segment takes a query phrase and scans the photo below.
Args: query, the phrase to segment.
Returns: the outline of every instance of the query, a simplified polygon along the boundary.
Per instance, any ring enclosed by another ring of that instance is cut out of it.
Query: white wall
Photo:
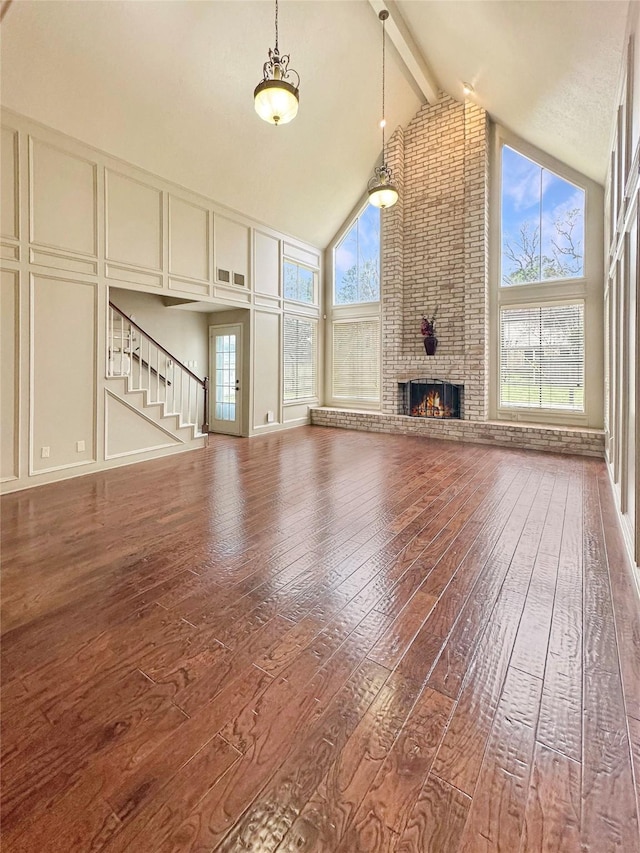
[[[605,297],[606,376],[605,427],[608,465],[629,551],[636,564],[640,564],[640,470],[637,459],[640,448],[640,419],[637,412],[638,395],[640,391],[640,336],[638,332],[640,309],[640,99],[640,4],[631,3],[629,13],[627,52],[620,73],[619,106],[617,122],[612,134],[612,152],[611,167],[607,178],[605,208],[607,220],[605,229],[607,271]]]
[[[2,111],[1,259],[2,272],[1,477],[6,492],[183,449],[159,428],[143,425],[131,447],[113,429],[131,419],[128,409],[114,402],[113,381],[106,378],[106,336],[109,299],[184,363],[195,362],[195,374],[208,375],[208,330],[212,314],[226,322],[238,314],[245,327],[244,434],[248,435],[308,422],[307,406],[282,406],[282,342],[278,331],[284,311],[296,311],[320,319],[320,286],[313,305],[295,306],[284,300],[281,283],[282,257],[300,257],[321,274],[320,251],[184,189],[14,113]],[[266,410],[277,413],[273,421],[266,423]]]

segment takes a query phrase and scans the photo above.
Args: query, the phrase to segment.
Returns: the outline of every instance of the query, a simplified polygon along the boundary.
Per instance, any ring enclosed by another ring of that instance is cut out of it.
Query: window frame
[[[320,330],[320,325],[319,318],[315,316],[304,314],[300,314],[285,310],[283,313],[282,326],[282,401],[284,407],[297,405],[317,401],[320,382],[319,338]],[[294,398],[288,398],[285,396],[286,368],[286,353],[285,330],[287,318],[299,321],[304,321],[310,323],[314,328],[313,356],[315,368],[314,383],[315,386],[311,395],[298,396]]]
[[[317,268],[291,257],[283,254],[282,261],[282,298],[287,303],[293,303],[297,305],[308,306],[314,306],[318,304],[318,283],[319,273]],[[285,295],[285,265],[287,263],[303,269],[311,273],[313,281],[313,291],[311,300],[303,300]]]
[[[377,398],[369,396],[361,396],[355,395],[351,397],[335,395],[335,377],[332,369],[331,378],[331,391],[332,399],[340,406],[344,405],[344,400],[348,403],[355,403],[359,407],[370,408],[380,402],[381,396],[381,360],[382,354],[380,344],[382,336],[381,319],[378,315],[369,315],[364,317],[344,318],[334,319],[332,323],[332,338],[331,342],[332,346],[331,358],[333,364],[333,348],[335,341],[335,330],[338,326],[343,328],[362,323],[366,323],[377,322],[378,328],[378,374],[377,378],[378,394]]]
[[[604,261],[602,248],[604,244],[603,191],[601,186],[499,126],[493,125],[491,155],[491,186],[489,220],[489,419],[567,426],[603,428],[604,353]],[[585,191],[583,276],[512,285],[502,285],[502,149],[505,145]],[[584,303],[584,345],[585,355],[584,396],[584,412],[569,411],[555,408],[533,408],[500,405],[500,313],[502,308],[540,307],[580,303]]]
[[[338,236],[331,242],[331,252],[330,265],[332,272],[330,294],[330,304],[333,309],[354,308],[358,308],[362,306],[376,305],[380,304],[382,292],[382,211],[378,208],[374,208],[369,202],[367,197],[364,204],[359,204],[355,215],[351,215],[346,226],[342,227]],[[380,218],[378,271],[379,281],[379,300],[345,303],[340,303],[336,302],[336,262],[335,258],[338,248],[350,231],[360,218],[364,212],[370,208],[377,210]]]
[[[503,140],[500,149],[499,173],[497,177],[501,192],[502,184],[502,151],[504,147],[508,147],[516,153],[529,160],[542,169],[571,184],[584,192],[585,200],[583,215],[583,276],[567,276],[544,279],[540,278],[531,282],[516,282],[508,285],[504,283],[504,272],[502,264],[503,247],[502,238],[502,194],[500,191],[500,219],[499,223],[500,233],[500,249],[498,286],[502,289],[517,288],[533,285],[559,285],[574,281],[583,281],[587,276],[586,271],[587,241],[586,234],[587,204],[587,195],[586,188],[576,181],[569,178],[566,173],[562,174],[558,169],[552,169],[547,163],[541,162],[540,158],[534,158],[522,150]],[[542,232],[540,237],[542,253]]]
[[[542,310],[550,308],[560,308],[572,306],[582,306],[583,333],[584,331],[586,309],[584,299],[573,299],[575,300],[550,301],[531,303],[520,302],[516,304],[501,305],[499,311],[500,317],[499,322],[502,327],[501,316],[503,311],[520,310]],[[583,341],[582,365],[583,373],[583,409],[565,409],[561,407],[523,406],[505,405],[501,407],[506,411],[519,410],[523,409],[534,414],[542,412],[565,412],[573,416],[583,416],[586,409],[585,391],[586,387],[586,335]],[[497,393],[500,398],[501,385],[500,383],[502,366],[501,361],[502,348],[500,345],[498,356],[498,362]]]
[[[335,282],[335,249],[369,203],[368,194],[362,196],[328,246],[325,255],[325,271],[324,316],[327,321],[325,325],[325,350],[324,397],[327,405],[345,409],[353,409],[371,411],[382,411],[383,355],[383,324],[382,295],[384,284],[382,277],[383,241],[383,222],[381,217],[380,236],[380,301],[349,304],[334,304]],[[365,320],[379,318],[380,337],[378,357],[380,369],[379,378],[380,397],[377,401],[354,398],[334,398],[333,393],[333,368],[334,326],[335,322]]]

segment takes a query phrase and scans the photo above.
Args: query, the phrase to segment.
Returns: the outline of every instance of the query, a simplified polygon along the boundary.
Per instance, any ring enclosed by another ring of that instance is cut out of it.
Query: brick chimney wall
[[[400,191],[400,201],[391,209],[383,212],[382,303],[383,375],[382,411],[391,415],[402,411],[397,382],[403,377],[438,379],[464,384],[463,418],[481,422],[488,418],[488,199],[489,121],[485,111],[470,102],[460,103],[445,95],[436,105],[424,105],[405,130],[397,129],[390,141],[386,156]],[[421,315],[431,316],[436,309],[437,354],[432,357],[426,356],[420,331]]]

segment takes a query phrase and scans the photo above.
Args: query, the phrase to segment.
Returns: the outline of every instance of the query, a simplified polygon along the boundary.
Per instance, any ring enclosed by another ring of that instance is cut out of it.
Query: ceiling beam
[[[427,103],[432,104],[439,100],[439,94],[440,88],[434,76],[429,69],[425,60],[410,31],[400,14],[393,0],[368,0],[377,14],[385,8],[389,13],[389,17],[386,22],[386,30],[406,66],[425,98]]]

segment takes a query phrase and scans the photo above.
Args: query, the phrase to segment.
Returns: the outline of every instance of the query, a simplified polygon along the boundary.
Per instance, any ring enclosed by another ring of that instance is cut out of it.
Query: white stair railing
[[[201,379],[110,302],[108,316],[107,343],[107,377],[127,377],[129,391],[145,391],[148,404],[163,403],[165,414],[179,416],[181,426],[195,425],[204,433],[208,432],[207,416],[208,404],[208,379]]]

